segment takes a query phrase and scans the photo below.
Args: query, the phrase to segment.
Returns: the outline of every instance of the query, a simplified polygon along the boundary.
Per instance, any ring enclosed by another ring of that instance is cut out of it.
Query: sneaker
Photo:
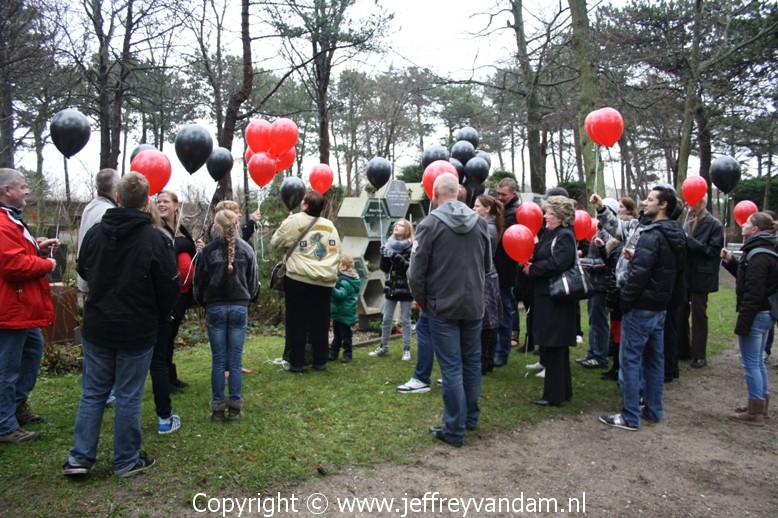
[[[587,361],[590,360],[590,357],[584,357],[582,358],[574,359],[575,363],[582,364]]]
[[[43,416],[33,413],[29,406],[30,405],[26,402],[17,407],[15,414],[16,419],[19,425],[23,426],[27,424],[39,423],[44,421]]]
[[[463,441],[451,439],[447,436],[445,434],[442,426],[430,426],[428,430],[430,435],[443,442],[453,447],[458,448],[463,445]]]
[[[387,356],[388,354],[388,349],[380,346],[373,351],[369,353],[368,352],[368,356],[373,357],[380,357]]]
[[[599,361],[593,358],[592,358],[579,362],[581,363],[579,364],[586,368],[604,368],[607,366],[602,365]]]
[[[442,378],[438,378],[436,381],[436,383],[438,387],[442,387],[443,382]]]
[[[536,377],[541,378],[545,378],[546,372],[545,367],[544,369],[537,373],[536,376]]]
[[[576,343],[578,344],[582,344],[583,342],[583,336],[581,335],[577,335],[576,338]]]
[[[645,406],[641,408],[641,419],[646,421],[652,424],[656,424],[659,422],[650,416],[648,411]]]
[[[115,406],[116,404],[116,398],[113,390],[112,390],[107,399],[105,405],[107,408],[111,408]]]
[[[621,413],[610,415],[604,415],[599,417],[599,421],[604,424],[614,427],[619,428],[630,431],[637,431],[638,427],[628,424],[624,419]]]
[[[133,476],[146,470],[153,466],[155,462],[154,458],[149,455],[145,453],[141,453],[138,459],[135,464],[131,469],[126,472],[117,475],[118,477],[125,478]]]
[[[352,352],[350,351],[344,351],[341,361],[343,363],[348,363],[352,361]]]
[[[70,462],[66,462],[63,466],[63,476],[83,476],[89,473],[89,468],[83,466],[71,464]]]
[[[533,364],[528,364],[524,367],[529,370],[544,370],[544,366],[539,362],[537,362]]]
[[[174,432],[178,430],[181,426],[180,416],[175,415],[171,415],[168,419],[159,418],[158,431],[159,434],[169,434]]]
[[[8,434],[0,436],[0,443],[12,443],[27,442],[34,441],[40,438],[40,433],[36,432],[30,432],[25,430],[21,428],[19,428]]]
[[[404,350],[402,356],[402,361],[410,361],[411,359],[411,354],[410,350]]]
[[[412,377],[409,381],[402,385],[396,387],[396,391],[400,393],[425,393],[430,391],[430,385],[423,382],[417,379]]]

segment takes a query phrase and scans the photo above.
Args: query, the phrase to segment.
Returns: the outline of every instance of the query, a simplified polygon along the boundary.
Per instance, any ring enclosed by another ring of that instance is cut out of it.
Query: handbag
[[[283,260],[279,261],[272,269],[270,277],[270,288],[283,292],[284,290],[284,279],[286,275],[286,262],[304,237],[310,230],[318,219],[316,216],[311,222],[303,231],[295,241],[289,248]]]
[[[595,289],[582,265],[580,263],[576,253],[576,260],[574,265],[562,273],[549,279],[549,294],[552,299],[556,301],[577,301],[583,299],[589,298],[594,295]],[[555,237],[551,247],[553,254],[553,248],[556,241]]]

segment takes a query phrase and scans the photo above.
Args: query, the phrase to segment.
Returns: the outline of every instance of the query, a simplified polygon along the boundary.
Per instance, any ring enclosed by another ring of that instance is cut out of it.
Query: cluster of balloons
[[[89,122],[85,116],[77,110],[68,108],[60,111],[53,118],[50,124],[50,131],[52,140],[55,146],[66,158],[70,158],[84,148],[90,138],[91,130]]]
[[[251,121],[246,128],[244,135],[247,147],[244,157],[246,161],[249,174],[254,181],[259,187],[263,187],[270,183],[276,173],[285,170],[293,165],[297,156],[295,146],[298,139],[298,127],[292,120],[285,118],[280,118],[271,123],[262,119],[256,119]]]
[[[469,200],[485,191],[484,183],[489,174],[491,160],[488,153],[478,149],[480,138],[478,131],[471,127],[467,126],[460,129],[457,133],[455,142],[452,146],[450,151],[441,145],[433,145],[424,150],[422,157],[422,166],[424,170],[422,181],[425,192],[428,198],[432,198],[432,187],[436,178],[441,174],[448,173],[454,174],[468,190]]]
[[[623,133],[624,125],[623,119],[620,113],[615,109],[608,107],[603,108],[590,112],[585,119],[585,130],[590,139],[599,146],[612,147],[619,139]]]

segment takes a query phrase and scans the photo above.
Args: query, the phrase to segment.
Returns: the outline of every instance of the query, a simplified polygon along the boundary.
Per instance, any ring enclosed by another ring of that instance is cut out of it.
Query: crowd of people
[[[481,195],[468,198],[454,176],[443,174],[434,181],[431,213],[415,226],[405,218],[397,220],[380,251],[380,268],[386,276],[381,341],[368,357],[385,357],[398,304],[402,331],[402,361],[412,359],[411,306],[418,303],[416,365],[409,381],[396,387],[399,394],[429,393],[434,359],[439,362],[443,422],[429,427],[430,435],[457,448],[478,425],[482,377],[507,364],[519,337],[520,307],[527,311],[525,339],[519,349],[528,354],[537,348],[538,361],[526,367],[540,369],[544,392],[530,402],[543,407],[562,405],[574,396],[570,352],[580,333],[580,301],[552,298],[548,282],[580,262],[596,289],[588,302],[589,350],[572,364],[603,369],[602,379],[618,381],[622,396],[621,410],[599,417],[601,423],[629,431],[663,420],[663,386],[679,376],[678,359],[690,359],[693,369],[707,366],[707,296],[718,289],[719,263],[736,275],[738,321],[735,328],[748,390],[747,405],[737,407],[730,420],[760,426],[768,414],[769,392],[764,358],[775,325],[770,298],[778,289],[778,222],[767,212],[752,214],[742,229],[744,245],[739,261],[723,245],[723,225],[706,210],[707,198],[689,207],[683,227],[678,221],[684,209],[672,185],[656,184],[642,202],[640,214],[633,199],[591,197],[599,228],[590,242],[578,242],[573,230],[576,202],[559,186],[546,193],[542,225],[530,260],[520,265],[503,248],[502,233],[517,222],[518,190],[513,178],[500,180],[496,197]],[[195,303],[203,306],[212,358],[210,420],[216,422],[240,420],[243,414],[243,351],[250,307],[259,291],[255,251],[248,241],[260,216],[257,210],[243,226],[239,205],[228,200],[217,205],[203,239],[195,240],[181,221],[181,205],[174,192],[162,191],[151,201],[148,182],[141,174],[103,170],[96,175],[97,197],[84,209],[78,241],[78,288],[84,295],[82,392],[73,432],[73,444],[62,470],[65,476],[85,476],[96,462],[100,426],[107,407],[115,407],[113,472],[125,478],[154,466],[154,458],[141,452],[140,414],[146,376],[150,373],[159,434],[173,434],[183,423],[173,411],[171,394],[186,388],[173,361],[173,344],[187,309]],[[307,191],[297,211],[283,221],[269,242],[287,256],[283,296],[286,307],[284,356],[289,373],[326,370],[328,361],[353,361],[352,332],[362,285],[352,257],[342,253],[339,232],[329,218],[329,201],[316,191]],[[59,245],[58,238],[35,240],[21,216],[29,190],[23,176],[13,169],[0,169],[0,288],[6,302],[0,310],[0,442],[34,441],[40,434],[21,427],[43,421],[28,405],[44,347],[40,329],[51,324],[53,312],[47,276],[57,265],[50,255]]]

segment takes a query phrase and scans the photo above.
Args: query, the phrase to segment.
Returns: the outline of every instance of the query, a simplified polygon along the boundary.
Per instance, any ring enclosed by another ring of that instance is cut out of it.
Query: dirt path
[[[734,340],[732,346],[710,360],[707,368],[693,372],[684,367],[681,379],[668,385],[665,394],[665,420],[657,425],[644,424],[638,432],[624,431],[600,425],[594,412],[558,418],[530,426],[520,426],[514,431],[467,440],[465,446],[458,450],[442,444],[430,448],[409,465],[386,464],[368,468],[352,468],[337,474],[313,480],[289,490],[304,499],[307,494],[322,493],[329,499],[329,509],[321,516],[402,516],[407,499],[417,498],[418,509],[407,516],[465,516],[465,509],[441,512],[439,501],[433,513],[429,499],[423,507],[425,492],[437,492],[437,498],[524,498],[524,513],[517,509],[521,501],[515,500],[516,509],[478,513],[471,508],[466,516],[528,516],[545,508],[531,508],[536,498],[556,498],[559,504],[558,515],[573,514],[566,509],[569,498],[585,499],[585,512],[591,516],[710,517],[778,517],[778,407],[766,427],[759,428],[730,422],[725,417],[746,398],[744,379]],[[345,497],[394,498],[395,512],[338,513],[336,499]],[[778,373],[772,366],[768,368],[773,388],[778,384]],[[602,413],[616,409],[604,408]]]

